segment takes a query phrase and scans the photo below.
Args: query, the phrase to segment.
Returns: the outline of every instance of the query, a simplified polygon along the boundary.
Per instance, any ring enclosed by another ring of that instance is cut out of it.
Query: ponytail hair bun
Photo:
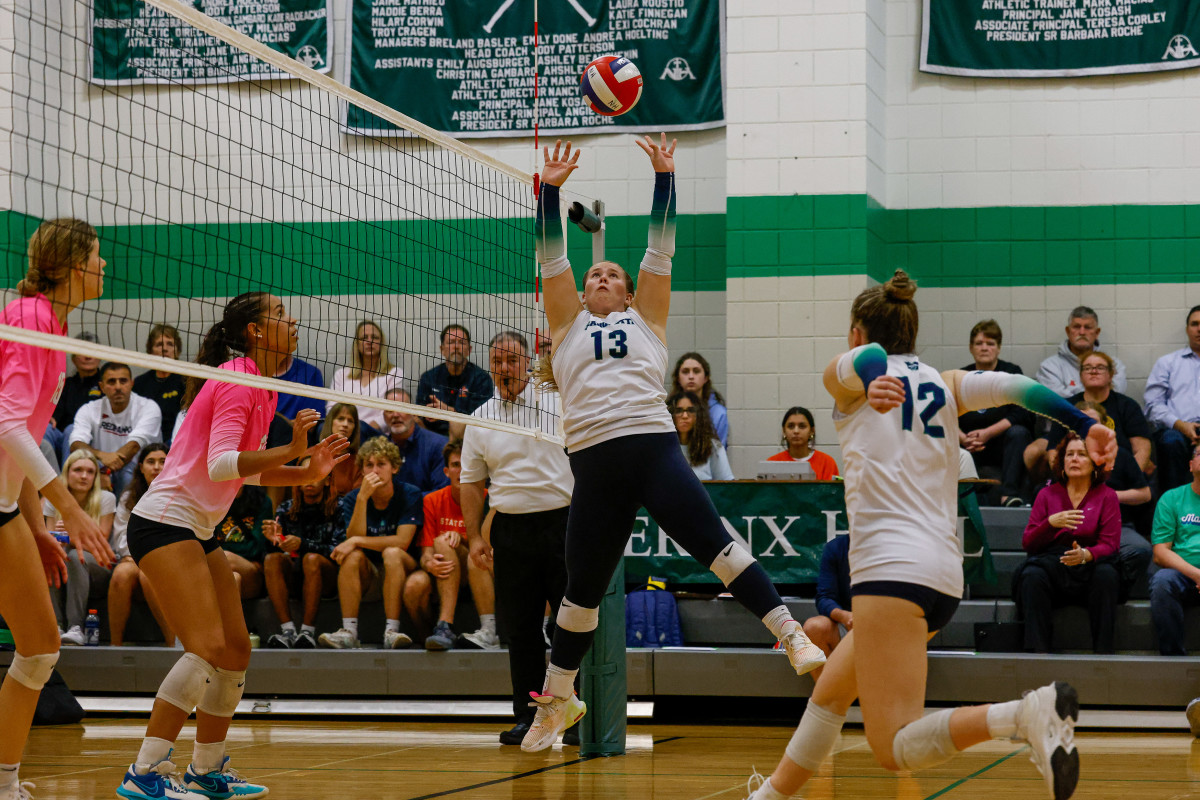
[[[890,302],[906,302],[911,301],[917,289],[917,285],[903,269],[896,269],[892,278],[883,285],[885,295]]]

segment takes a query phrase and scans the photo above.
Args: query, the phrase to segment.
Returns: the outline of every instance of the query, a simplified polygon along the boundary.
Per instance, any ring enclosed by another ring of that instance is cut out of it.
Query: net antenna
[[[447,324],[462,325],[472,334],[472,361],[487,365],[486,343],[499,331],[518,330],[534,346],[546,322],[536,292],[536,263],[533,257],[534,176],[388,107],[177,0],[144,0],[187,35],[159,37],[153,58],[137,70],[140,86],[91,83],[99,56],[90,48],[96,22],[88,0],[53,0],[0,10],[0,18],[14,34],[0,42],[0,92],[0,107],[11,107],[12,131],[1,129],[0,192],[7,190],[0,241],[9,286],[25,271],[27,239],[42,220],[74,215],[96,226],[107,267],[105,297],[85,304],[70,320],[71,332],[93,331],[100,344],[0,325],[0,338],[177,374],[242,383],[314,399],[484,426],[559,442],[559,433],[540,429],[536,412],[509,424],[424,406],[416,395],[420,374],[445,362],[439,336]],[[242,374],[146,354],[145,336],[153,323],[173,324],[183,339],[183,358],[196,354],[203,334],[220,318],[227,299],[250,289],[272,292],[300,322],[300,357],[321,369],[326,385],[339,373],[383,379],[408,391],[412,403],[362,395],[344,380],[345,391]],[[351,103],[403,130],[400,136],[376,139],[347,133],[342,124],[345,103]],[[356,355],[355,329],[361,320],[372,320],[385,336],[385,359],[366,364]],[[212,55],[219,43],[290,78],[248,79]],[[190,65],[214,82],[203,82],[160,64]]]

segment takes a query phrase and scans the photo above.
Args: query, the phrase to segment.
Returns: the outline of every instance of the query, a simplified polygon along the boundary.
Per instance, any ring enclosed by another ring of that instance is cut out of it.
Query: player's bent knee
[[[746,568],[755,563],[755,559],[751,553],[736,542],[731,542],[721,551],[709,566],[710,570],[727,586],[735,580]]]
[[[216,673],[216,669],[201,657],[191,652],[187,652],[177,661],[161,684],[157,694],[157,698],[190,714],[200,702],[210,681]]]
[[[198,711],[215,717],[230,718],[234,715],[243,693],[246,673],[244,669],[234,670],[216,668],[214,673],[196,707]]]
[[[565,630],[577,633],[583,633],[595,630],[598,625],[598,608],[586,608],[579,606],[564,598],[560,606],[556,619],[558,626]]]
[[[818,705],[810,700],[799,725],[788,744],[785,751],[788,758],[799,766],[811,772],[817,772],[822,764],[832,753],[846,719],[845,715],[840,715]]]
[[[50,677],[59,658],[59,651],[26,656],[18,652],[14,656],[8,671],[8,675],[17,682],[35,692],[40,692]]]
[[[892,771],[901,770],[915,771],[933,767],[943,763],[959,752],[953,742],[950,730],[950,719],[955,709],[945,709],[907,724],[897,732],[891,744],[891,765],[886,764],[877,749],[876,754],[882,766]]]

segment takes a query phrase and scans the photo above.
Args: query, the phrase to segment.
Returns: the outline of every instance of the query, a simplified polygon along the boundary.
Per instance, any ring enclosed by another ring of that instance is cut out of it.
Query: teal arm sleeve
[[[1053,419],[1084,438],[1095,421],[1077,409],[1048,388],[1025,376],[996,372],[971,372],[964,376],[959,386],[959,398],[962,411],[969,411],[1002,406],[1010,403],[1014,403],[1038,414]]]
[[[840,357],[837,366],[837,375],[839,383],[847,389],[862,391],[875,379],[886,374],[887,368],[887,353],[879,344],[871,343],[853,349]]]

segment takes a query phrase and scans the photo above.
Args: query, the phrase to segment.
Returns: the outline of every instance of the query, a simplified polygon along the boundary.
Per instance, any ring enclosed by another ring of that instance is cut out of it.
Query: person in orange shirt
[[[484,649],[499,649],[494,609],[495,599],[491,572],[478,568],[468,557],[469,551],[460,497],[460,487],[462,442],[455,439],[443,448],[444,471],[451,485],[424,495],[424,525],[421,530],[419,544],[421,548],[420,565],[425,572],[416,574],[405,588],[405,601],[414,620],[429,616],[429,603],[435,581],[440,604],[438,620],[432,634],[425,641],[426,650],[445,650],[453,648],[457,638],[452,628],[463,571],[467,572],[467,578],[481,622],[480,630],[463,636],[471,645]]]
[[[787,449],[770,457],[768,461],[807,461],[812,467],[818,480],[831,480],[839,475],[837,464],[833,458],[827,454],[814,449],[812,445],[815,440],[815,426],[812,413],[804,407],[795,406],[786,411],[782,424],[783,437],[782,443]]]

